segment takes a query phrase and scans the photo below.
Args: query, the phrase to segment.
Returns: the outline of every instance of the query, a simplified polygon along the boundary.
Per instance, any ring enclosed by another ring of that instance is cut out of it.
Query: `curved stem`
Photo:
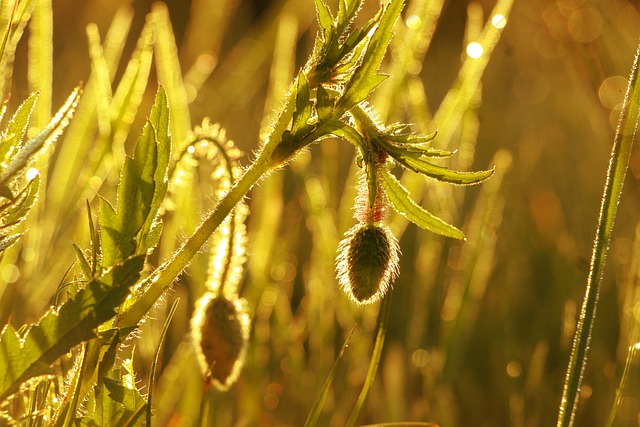
[[[194,233],[178,250],[171,259],[161,266],[147,278],[143,284],[144,292],[140,295],[136,296],[134,301],[123,309],[117,321],[119,327],[134,327],[142,319],[164,292],[182,272],[194,256],[203,246],[209,238],[236,205],[248,192],[252,187],[256,183],[272,169],[269,159],[272,150],[268,150],[266,145],[255,161],[223,197],[212,211]]]

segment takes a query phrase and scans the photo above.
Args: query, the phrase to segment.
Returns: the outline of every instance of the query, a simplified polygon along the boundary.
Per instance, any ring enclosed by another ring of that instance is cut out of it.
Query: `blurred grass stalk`
[[[573,426],[579,399],[581,386],[587,360],[587,355],[597,308],[598,297],[604,271],[605,262],[623,186],[640,117],[640,86],[638,82],[638,63],[640,59],[640,44],[639,44],[631,71],[610,158],[600,211],[585,295],[573,341],[572,349],[565,379],[563,393],[558,414],[557,427]]]

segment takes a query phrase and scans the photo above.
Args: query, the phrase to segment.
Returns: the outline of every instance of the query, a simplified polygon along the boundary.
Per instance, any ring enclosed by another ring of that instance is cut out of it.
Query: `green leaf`
[[[291,132],[295,134],[299,133],[299,130],[305,127],[311,115],[310,89],[306,77],[304,73],[300,73],[298,77],[296,92],[296,109],[293,115],[293,123]]]
[[[464,239],[464,235],[461,231],[437,217],[428,212],[414,202],[406,189],[389,171],[383,171],[380,176],[382,177],[382,182],[387,194],[388,199],[398,212],[420,227],[441,235],[458,239]]]
[[[455,184],[465,185],[478,183],[488,178],[494,173],[493,169],[484,171],[470,172],[458,172],[443,166],[435,165],[419,158],[403,157],[394,157],[403,165],[412,170],[418,173],[424,174],[437,180]]]
[[[111,127],[113,135],[112,138],[115,145],[119,146],[124,143],[143,97],[148,81],[150,70],[153,60],[153,37],[152,24],[148,23],[143,27],[140,37],[137,42],[137,47],[128,63],[123,75],[113,96],[111,112]]]
[[[16,173],[26,167],[31,160],[34,154],[39,150],[47,143],[54,142],[60,135],[66,127],[77,106],[81,94],[81,90],[78,86],[67,99],[65,103],[58,111],[45,128],[37,135],[22,144],[10,159],[5,169],[0,172],[0,185],[3,185],[16,175]]]
[[[33,324],[22,340],[11,326],[7,325],[0,336],[0,402],[18,391],[21,384],[34,377],[47,374],[51,364],[75,346],[96,336],[94,330],[100,325],[114,316],[117,308],[125,299],[129,293],[129,289],[137,282],[144,264],[144,256],[138,256],[129,259],[110,270],[100,277],[92,280],[88,285],[60,307],[48,310],[38,323]]]
[[[73,248],[76,254],[76,257],[80,265],[80,268],[84,277],[84,278],[88,279],[92,277],[92,269],[85,255],[83,250],[76,244],[72,243]]]
[[[154,35],[155,39],[154,50],[159,83],[166,91],[172,115],[171,130],[177,143],[183,144],[188,140],[191,127],[191,120],[189,110],[189,102],[183,79],[175,37],[172,28],[167,6],[162,2],[154,2],[151,14],[154,20]],[[180,145],[179,150],[187,147]]]
[[[166,94],[162,86],[158,88],[155,102],[151,112],[150,118],[145,128],[141,139],[146,140],[145,144],[157,146],[157,159],[155,171],[153,176],[154,186],[154,190],[148,215],[142,228],[140,231],[138,240],[139,244],[137,253],[141,253],[155,246],[159,238],[159,233],[161,230],[161,226],[157,224],[157,215],[166,194],[168,185],[168,168],[171,155],[171,141],[169,115],[169,106]],[[152,231],[157,232],[155,237],[148,239],[147,237]]]
[[[36,103],[39,96],[39,92],[35,92],[22,103],[9,122],[7,128],[2,134],[0,145],[0,162],[7,162],[11,155],[18,147],[27,129],[28,124]]]
[[[321,84],[317,89],[317,95],[316,93],[317,101],[316,108],[319,121],[326,118],[330,115],[332,111],[334,106],[334,102],[331,98],[329,94],[324,88]]]
[[[367,46],[363,61],[353,74],[346,86],[344,94],[338,102],[338,107],[347,110],[354,105],[365,99],[380,83],[386,79],[385,75],[377,74],[385,54],[393,33],[393,27],[404,6],[404,0],[392,0],[380,11],[378,25]]]
[[[93,427],[142,427],[146,426],[144,414],[147,406],[145,399],[136,388],[125,384],[124,381],[108,378],[103,378],[103,382],[95,388],[95,395],[91,402],[92,406],[95,406],[95,410],[90,412],[87,416],[82,417],[79,421],[80,426]]]
[[[337,357],[334,362],[317,399],[316,399],[305,423],[305,427],[311,427],[316,425],[324,404],[340,361],[349,345],[351,339],[357,325],[354,325],[351,329]]]
[[[12,235],[0,237],[0,255],[9,247],[19,239],[23,234],[24,233],[18,233]]]
[[[1,227],[12,227],[18,224],[24,220],[37,198],[40,181],[40,176],[38,175],[28,183],[24,189],[20,193],[1,214]]]
[[[333,30],[333,24],[334,26],[333,18],[326,4],[321,0],[315,0],[316,8],[316,12],[318,21],[323,31],[325,41],[328,41]]]
[[[150,119],[136,145],[133,158],[126,158],[118,187],[116,207],[114,209],[105,199],[100,199],[100,215],[101,239],[104,265],[110,266],[134,253],[138,254],[146,252],[147,248],[143,242],[147,242],[145,237],[151,229],[167,189],[167,172],[170,153],[169,114],[167,100],[164,91],[160,86],[157,93]]]

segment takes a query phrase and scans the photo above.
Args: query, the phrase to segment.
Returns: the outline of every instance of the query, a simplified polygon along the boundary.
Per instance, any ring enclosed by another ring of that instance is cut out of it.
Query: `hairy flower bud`
[[[339,282],[347,294],[358,304],[368,304],[378,301],[383,297],[398,274],[399,266],[398,251],[398,243],[388,227],[374,224],[358,224],[348,231],[339,246],[339,253],[337,259],[337,270]]]
[[[198,359],[203,373],[206,379],[211,381],[214,387],[222,391],[227,390],[236,380],[243,366],[249,335],[250,319],[240,299],[231,300],[221,296],[215,296],[211,293],[206,293],[198,302],[192,320],[192,335]]]

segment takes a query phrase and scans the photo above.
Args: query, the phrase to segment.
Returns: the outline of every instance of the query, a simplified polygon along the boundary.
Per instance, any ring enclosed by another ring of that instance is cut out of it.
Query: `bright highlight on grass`
[[[497,14],[492,17],[491,22],[494,27],[498,29],[501,29],[505,27],[507,23],[507,20],[505,16],[500,14]]]
[[[484,51],[484,50],[481,44],[476,42],[472,42],[467,45],[466,51],[467,55],[471,58],[476,59],[481,57]]]
[[[415,30],[419,29],[422,24],[422,21],[420,17],[416,15],[411,15],[406,18],[406,23],[407,27],[413,30]]]
[[[38,169],[34,168],[29,168],[25,174],[26,179],[29,181],[30,181],[36,178],[40,173]]]

